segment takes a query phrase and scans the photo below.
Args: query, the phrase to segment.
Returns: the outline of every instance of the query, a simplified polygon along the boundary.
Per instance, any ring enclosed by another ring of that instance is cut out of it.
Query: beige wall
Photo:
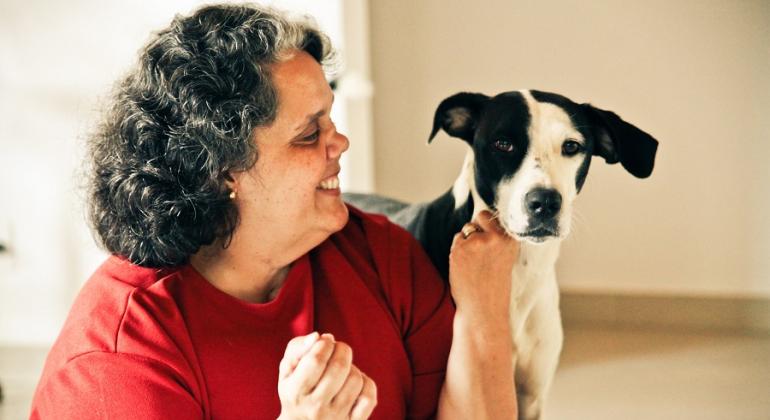
[[[655,172],[649,180],[640,181],[616,167],[595,159],[585,189],[578,199],[576,229],[564,245],[558,270],[563,289],[639,293],[668,293],[693,295],[770,296],[770,87],[770,3],[764,1],[505,1],[387,0],[371,2],[372,65],[375,90],[374,116],[376,191],[407,200],[427,200],[445,191],[455,178],[465,150],[461,142],[441,134],[429,148],[425,144],[436,105],[446,96],[465,90],[491,94],[522,88],[534,88],[556,92],[615,111],[659,139],[661,144]]]

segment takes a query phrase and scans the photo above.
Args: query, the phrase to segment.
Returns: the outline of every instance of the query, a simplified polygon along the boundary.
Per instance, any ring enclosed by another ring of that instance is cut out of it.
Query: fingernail
[[[321,336],[324,337],[332,341],[332,343],[336,342],[334,336],[330,333],[326,333]]]

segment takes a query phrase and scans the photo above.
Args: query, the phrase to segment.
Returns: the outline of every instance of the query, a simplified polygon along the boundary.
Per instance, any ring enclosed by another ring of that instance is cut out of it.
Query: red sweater
[[[453,309],[447,288],[420,247],[406,232],[379,216],[368,215],[351,208],[350,221],[346,227],[294,263],[276,299],[264,304],[250,304],[217,290],[189,265],[173,270],[157,270],[139,267],[116,257],[109,258],[84,285],[48,358],[32,404],[31,419],[62,419],[275,419],[281,411],[277,391],[278,364],[291,337],[317,332],[329,332],[354,349],[354,363],[377,383],[379,402],[372,419],[428,418],[434,416],[451,345]]]

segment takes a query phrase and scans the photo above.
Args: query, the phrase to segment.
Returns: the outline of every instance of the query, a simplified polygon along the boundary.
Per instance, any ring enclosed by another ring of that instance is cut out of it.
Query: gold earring
[[[236,198],[237,194],[235,190],[232,190],[229,195],[229,197],[232,201],[233,200]]]

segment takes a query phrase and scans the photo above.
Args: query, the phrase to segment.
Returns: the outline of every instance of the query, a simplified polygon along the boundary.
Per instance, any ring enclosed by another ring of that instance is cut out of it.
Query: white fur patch
[[[477,191],[475,184],[475,156],[472,148],[468,149],[460,174],[453,185],[452,191],[455,202],[455,209],[460,208],[467,200],[469,192],[473,199],[474,208],[472,218],[475,218],[478,213],[483,210],[488,210],[487,206],[481,198]]]
[[[473,175],[474,171],[474,154],[472,148],[470,148],[466,154],[464,162],[461,169],[460,174],[453,185],[452,191],[455,204],[455,209],[457,209],[464,205],[468,198],[468,196],[471,190],[471,184],[474,179]]]

